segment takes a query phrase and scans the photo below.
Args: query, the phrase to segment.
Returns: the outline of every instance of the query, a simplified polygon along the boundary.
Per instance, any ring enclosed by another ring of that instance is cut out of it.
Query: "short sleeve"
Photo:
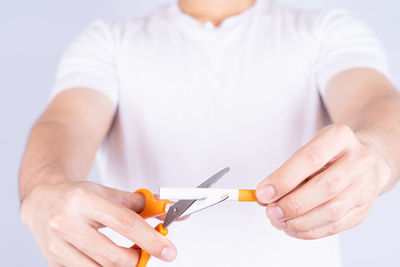
[[[324,97],[325,93],[325,89],[330,80],[337,74],[343,71],[353,68],[362,67],[374,69],[384,74],[390,79],[389,68],[383,47],[373,32],[363,23],[349,16],[348,13],[342,10],[335,9],[324,13],[317,17],[315,21],[318,48],[315,60],[315,66],[314,71],[316,82],[322,96]]]
[[[117,106],[119,93],[119,87],[116,68],[116,39],[112,32],[110,24],[100,21],[95,21],[82,33],[74,40],[64,52],[60,61],[56,75],[55,83],[51,93],[51,99],[60,92],[67,89],[75,87],[84,87],[99,91],[108,96],[115,107]]]

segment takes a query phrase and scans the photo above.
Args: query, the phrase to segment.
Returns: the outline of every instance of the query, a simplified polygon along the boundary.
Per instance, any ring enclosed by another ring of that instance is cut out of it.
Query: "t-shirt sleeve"
[[[80,87],[88,88],[99,91],[109,97],[115,108],[118,104],[119,88],[116,67],[116,39],[112,31],[110,24],[102,21],[95,21],[87,27],[85,31],[78,36],[69,46],[64,52],[60,61],[56,75],[55,83],[51,92],[51,99],[60,92],[69,88]]]
[[[337,74],[348,69],[361,67],[374,69],[384,74],[390,79],[390,73],[384,49],[375,34],[363,23],[358,20],[353,18],[346,12],[342,10],[335,9],[319,15],[315,21],[316,25],[317,43],[318,46],[315,61],[314,73],[316,82],[322,96],[324,98],[326,87],[330,80]]]

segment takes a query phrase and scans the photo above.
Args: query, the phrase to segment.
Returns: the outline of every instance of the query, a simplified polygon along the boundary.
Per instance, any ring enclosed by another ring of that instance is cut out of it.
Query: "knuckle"
[[[353,132],[350,127],[344,124],[335,124],[332,128],[334,134],[339,137],[342,138],[348,138],[353,137]]]
[[[339,189],[339,185],[341,178],[339,175],[328,175],[330,176],[326,176],[323,183],[324,191],[324,192],[328,197],[332,197],[336,195],[337,194]]]
[[[51,217],[49,221],[49,228],[54,231],[58,232],[62,230],[65,223],[65,216],[62,214],[64,213],[57,213]]]
[[[70,192],[69,200],[72,202],[79,202],[83,199],[87,198],[88,197],[90,192],[89,191],[88,189],[82,187],[78,187],[74,189]]]
[[[331,221],[335,221],[341,218],[343,214],[343,208],[340,204],[333,202],[335,203],[331,203],[328,207],[329,213],[329,217]]]
[[[333,235],[340,232],[342,228],[342,223],[339,221],[336,221],[332,222],[328,228],[328,233],[329,235]]]
[[[314,145],[308,145],[310,146],[305,146],[302,151],[302,153],[304,157],[307,161],[312,163],[313,165],[318,166],[321,164],[323,158],[321,149],[318,146]]]
[[[123,212],[125,213],[121,213],[117,218],[118,223],[122,226],[123,229],[127,229],[129,231],[136,228],[136,226],[138,218],[132,213],[128,212]]]
[[[302,221],[296,220],[291,220],[286,222],[287,228],[288,228],[296,232],[306,232],[308,230],[306,226]]]
[[[295,187],[293,179],[287,175],[283,175],[280,179],[279,182],[282,184],[283,188],[293,188]]]
[[[303,213],[303,211],[302,207],[299,202],[295,197],[288,197],[286,200],[286,205],[284,205],[286,208],[287,212],[291,215],[299,215]],[[284,214],[286,214],[285,211],[284,209]]]
[[[112,267],[121,266],[120,254],[119,254],[117,250],[110,250],[102,256],[103,258],[102,266],[103,265],[108,267]]]
[[[312,229],[311,229],[307,231],[302,233],[302,238],[306,240],[310,240],[318,238],[316,236],[316,235],[315,231]]]

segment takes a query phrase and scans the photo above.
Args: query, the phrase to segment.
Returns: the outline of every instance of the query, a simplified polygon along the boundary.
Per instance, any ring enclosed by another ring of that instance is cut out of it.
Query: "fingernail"
[[[275,195],[275,191],[273,187],[270,185],[267,185],[263,186],[256,191],[256,196],[258,200],[262,203],[267,203],[271,201]]]
[[[274,206],[270,207],[267,207],[267,214],[270,220],[278,220],[283,218],[284,216],[284,214],[282,210],[279,206]]]
[[[171,247],[165,247],[162,251],[161,255],[162,259],[166,260],[167,261],[172,261],[176,258],[177,252],[175,248]]]

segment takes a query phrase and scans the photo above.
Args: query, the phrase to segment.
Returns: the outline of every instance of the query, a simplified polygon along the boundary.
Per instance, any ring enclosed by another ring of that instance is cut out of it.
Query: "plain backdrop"
[[[172,2],[171,0],[71,0],[67,1],[53,0],[26,1],[16,0],[0,0],[0,173],[0,217],[0,266],[46,266],[46,263],[27,228],[19,220],[19,204],[17,190],[17,178],[19,164],[28,133],[33,122],[45,107],[59,57],[63,50],[78,33],[93,20],[98,18],[133,17],[145,15],[161,4]],[[399,252],[400,224],[399,206],[400,202],[400,186],[396,186],[391,192],[379,198],[367,220],[356,228],[341,234],[342,251],[344,266],[383,267],[391,267],[400,266]],[[339,0],[335,1],[319,0],[284,0],[287,4],[307,8],[324,8],[339,7],[347,9],[356,17],[366,22],[376,33],[382,41],[386,49],[396,86],[400,84],[400,33],[398,11],[400,7],[400,1],[358,0]]]

